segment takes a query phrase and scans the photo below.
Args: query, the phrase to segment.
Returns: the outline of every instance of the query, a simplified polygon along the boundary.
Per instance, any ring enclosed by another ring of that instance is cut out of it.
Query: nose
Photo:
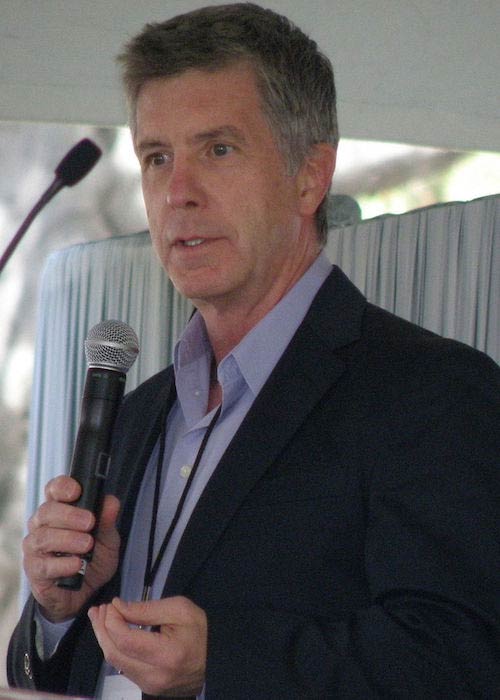
[[[192,208],[200,206],[203,202],[204,198],[204,191],[200,181],[200,176],[195,164],[189,160],[178,157],[174,161],[169,177],[167,187],[167,202],[170,207],[177,209]]]

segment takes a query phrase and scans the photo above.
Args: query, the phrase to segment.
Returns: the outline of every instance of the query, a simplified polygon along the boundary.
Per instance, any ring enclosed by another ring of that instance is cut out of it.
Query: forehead
[[[192,69],[175,76],[164,78],[156,78],[146,82],[140,90],[136,104],[135,123],[135,135],[140,139],[143,132],[151,130],[172,130],[176,131],[212,127],[235,122],[238,127],[255,128],[260,129],[266,126],[254,69],[246,61],[213,71]]]

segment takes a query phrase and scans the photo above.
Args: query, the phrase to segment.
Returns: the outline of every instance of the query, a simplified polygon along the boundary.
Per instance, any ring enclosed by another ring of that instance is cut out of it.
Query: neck
[[[266,295],[259,297],[256,303],[252,303],[247,298],[227,300],[223,299],[200,300],[195,304],[204,319],[209,341],[213,351],[216,364],[220,362],[279,302],[303,275],[310,266],[317,255],[307,260],[286,280],[281,280],[281,284],[273,286]]]

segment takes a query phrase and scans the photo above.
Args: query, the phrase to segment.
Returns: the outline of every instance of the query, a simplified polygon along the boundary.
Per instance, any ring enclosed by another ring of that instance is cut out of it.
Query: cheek
[[[160,197],[155,195],[149,190],[143,190],[143,192],[146,214],[149,225],[150,234],[153,245],[157,253],[160,254],[165,243],[163,233],[166,225],[165,216]]]
[[[166,184],[158,177],[152,177],[147,173],[142,175],[142,182],[141,180],[143,198],[148,218],[158,219],[161,214],[163,204],[165,200]]]
[[[148,216],[149,230],[153,246],[157,253],[160,253],[164,245],[163,238],[161,234],[161,227],[158,222],[154,217]]]
[[[150,235],[153,249],[163,268],[166,268],[166,263],[164,251],[162,247],[161,242],[158,238],[154,233],[154,228],[150,225]]]
[[[155,205],[155,200],[151,192],[151,188],[146,186],[143,181],[142,188],[143,198],[147,217],[150,222],[157,208]]]
[[[165,237],[162,233],[162,227],[160,222],[156,219],[148,216],[150,237],[153,249],[163,268],[167,270],[169,252],[169,248]]]

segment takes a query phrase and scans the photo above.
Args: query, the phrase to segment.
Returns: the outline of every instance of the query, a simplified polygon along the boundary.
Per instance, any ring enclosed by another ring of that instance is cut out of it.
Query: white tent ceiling
[[[498,92],[500,69],[500,4],[495,0],[421,0],[417,3],[410,0],[268,0],[262,3],[287,15],[312,36],[333,62],[337,79],[341,133],[345,137],[402,142],[455,149],[499,150],[500,125]],[[42,121],[107,125],[123,124],[126,118],[114,58],[127,38],[137,32],[147,21],[156,21],[210,3],[199,0],[0,0],[0,120]]]

